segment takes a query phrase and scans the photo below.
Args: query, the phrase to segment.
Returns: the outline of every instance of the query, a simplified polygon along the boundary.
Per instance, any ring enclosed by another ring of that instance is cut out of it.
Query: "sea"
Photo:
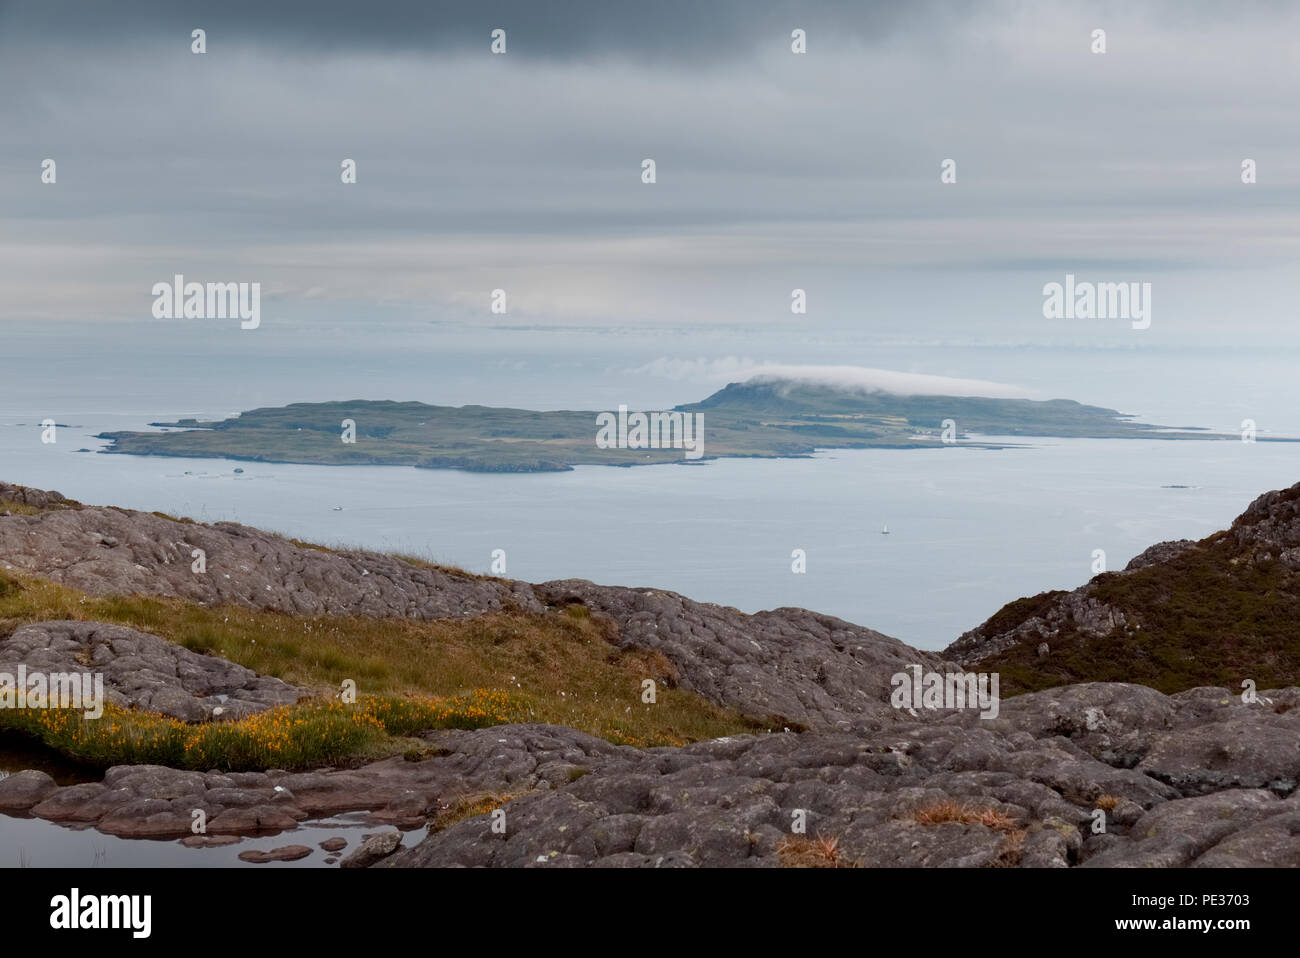
[[[401,552],[489,573],[495,550],[504,550],[507,576],[533,581],[578,577],[608,584],[669,590],[748,612],[797,605],[864,625],[926,649],[940,649],[1017,597],[1084,584],[1101,567],[1115,570],[1155,541],[1201,537],[1226,526],[1260,493],[1300,482],[1300,445],[1280,442],[1051,439],[979,436],[1006,449],[822,450],[809,459],[712,461],[627,468],[589,466],[557,474],[484,474],[387,466],[315,466],[103,454],[99,433],[185,417],[222,418],[260,405],[356,398],[574,409],[656,409],[699,399],[738,377],[736,359],[865,366],[1012,383],[1042,398],[1070,398],[1118,409],[1145,422],[1201,427],[1238,436],[1243,419],[1255,420],[1259,439],[1300,436],[1296,356],[1285,351],[875,342],[853,334],[795,342],[761,331],[716,330],[681,349],[671,331],[615,334],[576,329],[445,329],[436,324],[378,328],[363,338],[340,328],[284,328],[260,338],[144,324],[123,327],[71,322],[16,330],[0,363],[0,479],[59,491],[83,502],[165,512],[204,521],[234,520],[322,544]],[[41,443],[41,420],[61,423],[54,444]]]

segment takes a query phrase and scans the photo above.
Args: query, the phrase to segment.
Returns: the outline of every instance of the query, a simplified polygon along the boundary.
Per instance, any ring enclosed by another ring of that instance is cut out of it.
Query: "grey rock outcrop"
[[[78,509],[82,507],[81,503],[68,499],[58,492],[42,490],[4,482],[0,482],[0,515],[10,514],[5,503],[13,503],[18,505],[42,510],[67,509]]]
[[[365,868],[374,865],[395,852],[401,844],[401,834],[395,831],[388,831],[367,837],[359,847],[339,862],[339,868]]]
[[[0,569],[10,566],[98,595],[142,594],[177,597],[204,604],[227,603],[294,614],[368,615],[419,618],[465,617],[508,608],[542,611],[528,584],[452,573],[380,554],[304,547],[274,534],[229,522],[204,525],[131,510],[88,506],[0,518]],[[195,549],[203,552],[205,572],[193,572]],[[24,490],[28,499],[39,491]]]
[[[0,778],[0,813],[25,812],[57,790],[59,786],[49,774],[35,770],[25,770]]]
[[[235,719],[269,708],[298,701],[308,691],[256,673],[218,656],[202,655],[147,633],[115,625],[75,621],[49,621],[22,626],[0,641],[0,673],[16,674],[19,663],[26,666],[28,673],[103,675],[104,699],[117,705],[153,711],[187,722]]]
[[[1196,545],[1195,540],[1183,539],[1158,543],[1149,547],[1129,561],[1126,565],[1124,571],[1131,571],[1149,566],[1168,562]]]
[[[801,842],[790,831],[798,812],[805,813],[808,838],[841,863],[869,866],[1031,867],[1268,864],[1300,858],[1300,808],[1286,777],[1300,771],[1300,716],[1275,707],[1300,693],[1300,688],[1266,693],[1255,706],[1215,689],[1219,705],[1206,709],[1205,696],[1168,697],[1139,685],[1095,684],[1026,695],[1005,702],[997,720],[967,714],[858,734],[816,733],[734,737],[673,749],[618,752],[574,782],[530,793],[506,804],[506,834],[493,833],[488,815],[457,823],[384,862],[386,866],[625,867],[777,865],[796,860]],[[1238,751],[1219,755],[1214,781],[1162,774],[1170,755],[1214,735],[1224,721],[1238,723]],[[1104,837],[1092,834],[1097,814],[1107,823]],[[1272,788],[1250,787],[1259,777],[1270,777]],[[926,819],[925,810],[940,809],[939,822]],[[1255,758],[1260,754],[1271,757],[1264,771]],[[1290,754],[1279,742],[1289,734]]]
[[[1038,647],[1046,644],[1050,650],[1052,641],[1066,628],[1085,636],[1100,638],[1125,625],[1128,620],[1123,612],[1093,598],[1086,585],[1075,591],[1061,594],[1043,607],[1040,612],[1025,619],[1006,631],[999,632],[987,622],[963,634],[943,652],[966,669],[975,669],[983,662],[1002,652],[1022,644]]]
[[[858,726],[865,721],[893,722],[898,714],[889,704],[890,677],[917,663],[926,671],[946,668],[941,656],[916,650],[898,640],[842,620],[796,608],[782,608],[747,615],[731,608],[691,600],[668,591],[601,586],[584,580],[558,580],[537,585],[538,594],[554,605],[577,601],[616,622],[619,646],[660,651],[679,669],[682,687],[759,718],[780,717],[815,728]]]

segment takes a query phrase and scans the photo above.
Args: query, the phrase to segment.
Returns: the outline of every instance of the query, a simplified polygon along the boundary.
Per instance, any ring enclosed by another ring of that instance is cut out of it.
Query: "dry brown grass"
[[[461,567],[440,562],[434,559],[408,553],[393,552],[387,554],[392,558],[413,566],[434,570],[453,577],[466,580],[487,581],[503,581],[503,577],[483,574],[472,572]]]
[[[440,801],[428,818],[428,828],[431,833],[443,830],[461,821],[491,812],[526,793],[527,791],[500,793],[480,793],[456,797],[444,802]]]
[[[835,837],[823,837],[792,836],[782,840],[776,847],[781,866],[788,868],[859,868],[858,862],[848,860],[839,846],[839,839]]]
[[[920,824],[929,826],[952,822],[964,824],[975,824],[994,829],[1012,831],[1018,828],[1017,823],[1010,817],[993,809],[973,807],[953,800],[944,800],[916,809],[909,817]]]
[[[1096,799],[1095,806],[1101,809],[1108,811],[1113,810],[1123,799],[1119,796],[1104,794]]]
[[[289,537],[284,537],[287,542],[299,548],[307,549],[332,554],[335,550],[322,544]]]

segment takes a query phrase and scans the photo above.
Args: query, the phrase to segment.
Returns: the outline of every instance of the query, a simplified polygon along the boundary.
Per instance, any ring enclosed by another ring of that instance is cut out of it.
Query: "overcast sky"
[[[884,337],[1001,342],[1270,340],[1297,345],[1300,268],[1300,5],[1281,3],[984,3],[541,2],[67,3],[0,2],[0,321],[149,321],[152,285],[179,272],[194,281],[261,281],[264,322],[488,322],[605,327],[728,323],[868,328]],[[1153,283],[1153,327],[1044,320],[1041,287],[1069,272],[1094,281]],[[509,318],[488,315],[489,292],[508,290]],[[791,288],[808,289],[808,316],[790,316]],[[340,183],[342,159],[357,160],[358,184]],[[492,29],[507,30],[507,54],[489,52]],[[1241,183],[1242,159],[1258,162],[1258,184]],[[790,52],[792,29],[807,30],[807,54]],[[57,184],[40,183],[43,158],[56,159]],[[658,183],[640,182],[644,157],[656,159]],[[939,182],[943,159],[957,161],[957,183]],[[191,54],[192,29],[206,30],[207,53]],[[1106,29],[1106,54],[1089,52],[1095,28]]]

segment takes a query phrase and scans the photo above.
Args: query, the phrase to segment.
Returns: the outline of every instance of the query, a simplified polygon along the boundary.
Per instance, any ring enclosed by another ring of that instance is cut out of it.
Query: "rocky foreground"
[[[25,772],[0,780],[0,810],[98,829],[120,837],[179,838],[193,844],[217,843],[227,836],[289,832],[305,819],[367,809],[370,823],[415,830],[458,801],[492,796],[506,813],[498,831],[488,813],[460,821],[383,860],[386,866],[775,866],[788,863],[809,839],[833,842],[833,861],[842,865],[1000,867],[1300,866],[1300,688],[1266,692],[1251,706],[1222,689],[1196,689],[1171,697],[1136,685],[1090,684],[1016,697],[991,721],[967,713],[854,733],[816,732],[733,737],[674,748],[632,749],[557,726],[525,725],[429,733],[429,757],[414,761],[397,757],[350,770],[251,773],[187,772],[152,766],[115,766],[100,782],[59,787],[43,772]],[[208,838],[190,836],[193,809],[207,814]],[[806,821],[805,840],[791,834],[796,819]]]
[[[769,866],[799,864],[882,866],[1043,867],[1300,865],[1300,687],[1263,690],[1244,701],[1239,689],[1197,687],[1171,695],[1130,683],[1078,683],[1004,699],[995,719],[971,710],[897,710],[889,705],[890,677],[914,662],[926,670],[956,669],[942,658],[840,620],[788,608],[751,616],[655,590],[612,588],[576,581],[531,585],[434,569],[364,552],[326,552],[231,523],[204,526],[123,510],[80,506],[51,493],[0,485],[0,500],[25,504],[27,514],[0,515],[0,564],[101,594],[145,593],[284,610],[428,618],[471,615],[512,606],[545,612],[579,602],[613,622],[616,643],[663,652],[697,693],[755,716],[788,718],[792,732],[728,737],[678,748],[632,749],[557,726],[523,725],[426,733],[427,749],[355,768],[305,772],[201,773],[146,766],[113,767],[101,782],[61,787],[42,773],[29,771],[0,780],[0,811],[91,827],[119,836],[198,839],[189,832],[194,808],[206,811],[209,843],[254,833],[291,832],[304,820],[343,811],[366,811],[374,825],[427,830],[398,841],[382,837],[355,863],[388,866]],[[293,697],[302,691],[131,630],[91,623],[32,623],[0,638],[0,661],[94,662],[123,700],[193,720],[211,720],[216,695],[247,713]],[[203,548],[210,572],[195,576],[189,555]],[[484,813],[444,819],[443,811],[464,806]]]

